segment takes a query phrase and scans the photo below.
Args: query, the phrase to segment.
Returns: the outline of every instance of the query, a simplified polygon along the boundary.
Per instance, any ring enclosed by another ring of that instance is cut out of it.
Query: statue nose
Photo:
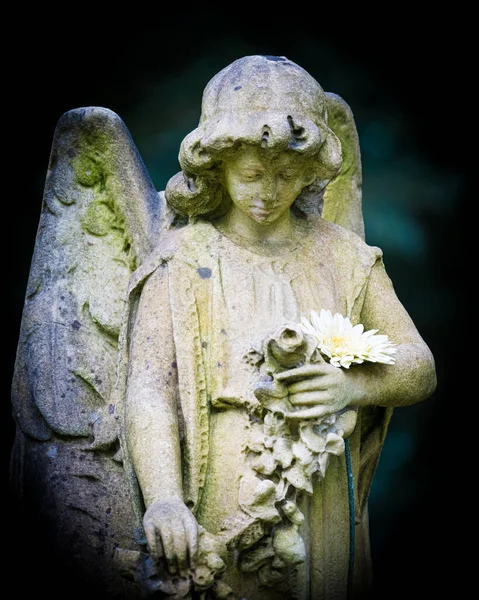
[[[270,176],[264,178],[261,192],[262,200],[266,203],[270,203],[275,200],[276,194],[276,179]]]

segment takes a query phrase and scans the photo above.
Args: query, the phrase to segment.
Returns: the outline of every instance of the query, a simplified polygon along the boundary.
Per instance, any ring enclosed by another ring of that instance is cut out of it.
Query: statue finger
[[[198,526],[196,521],[193,517],[185,523],[185,531],[190,565],[193,569],[195,567],[197,562],[198,548]]]
[[[324,416],[328,415],[334,412],[330,406],[326,405],[318,405],[311,408],[296,411],[287,413],[285,415],[288,419],[292,420],[296,420],[320,418]]]
[[[286,383],[300,380],[306,377],[318,376],[328,372],[328,363],[324,362],[320,362],[318,363],[311,363],[275,374],[275,379]]]
[[[327,399],[325,391],[315,390],[306,391],[292,394],[287,398],[293,406],[303,405],[313,405],[324,404]]]
[[[147,541],[147,545],[151,555],[155,558],[159,558],[158,554],[157,537],[157,531],[153,524],[149,523],[145,525],[144,529],[145,531],[145,536]]]
[[[163,545],[163,548],[168,570],[170,574],[175,575],[177,572],[178,563],[176,554],[176,550],[173,533],[169,530],[161,531],[161,541]]]
[[[163,547],[162,539],[159,530],[156,530],[156,551],[155,555],[157,559],[164,558],[165,554]]]
[[[188,567],[188,558],[187,539],[184,526],[182,523],[178,524],[178,525],[174,535],[174,544],[178,573],[182,576],[186,576]]]
[[[321,390],[325,389],[325,385],[324,378],[320,377],[312,377],[290,384],[288,387],[288,391],[290,395],[302,392]]]

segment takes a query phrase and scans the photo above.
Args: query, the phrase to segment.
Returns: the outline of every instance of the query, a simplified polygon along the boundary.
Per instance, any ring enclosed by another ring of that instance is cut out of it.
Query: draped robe
[[[170,369],[176,369],[178,428],[181,444],[184,500],[202,526],[214,534],[225,520],[239,511],[238,497],[241,478],[252,469],[243,450],[251,419],[249,408],[254,403],[253,386],[259,374],[247,357],[260,349],[263,338],[286,322],[297,322],[311,310],[330,309],[350,318],[353,324],[359,323],[370,280],[372,276],[385,289],[373,300],[387,305],[392,314],[404,312],[385,272],[380,249],[366,244],[354,233],[316,216],[295,222],[300,243],[298,247],[275,256],[261,255],[230,240],[207,221],[199,221],[168,233],[148,260],[132,276],[129,295],[129,313],[122,336],[118,402],[121,408],[126,394],[158,394],[154,385],[144,385],[145,368],[155,373],[155,359],[162,353],[161,331],[152,331],[154,351],[133,371],[129,362],[138,354],[132,349],[137,331],[142,336],[150,303],[155,302],[155,285],[167,286],[168,303],[160,308],[171,315],[175,353]],[[346,457],[333,456],[323,480],[314,482],[313,495],[301,498],[301,508],[306,518],[300,529],[307,551],[307,561],[298,567],[290,595],[302,599],[343,599],[347,596],[349,562],[351,558]],[[350,438],[355,514],[354,582],[355,598],[366,597],[371,580],[367,503],[371,483],[392,412],[390,408],[368,406],[359,408],[357,424]],[[259,589],[256,573],[242,573],[231,556],[224,578],[240,599],[282,599],[287,597],[273,588]],[[144,509],[126,439],[126,428],[122,427],[126,469],[129,476],[139,527]],[[399,317],[396,329],[385,331],[380,323],[365,323],[366,328],[377,328],[397,342],[403,324]]]

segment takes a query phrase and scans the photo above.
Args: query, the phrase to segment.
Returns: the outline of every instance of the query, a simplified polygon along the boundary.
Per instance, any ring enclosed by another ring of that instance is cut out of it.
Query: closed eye
[[[261,172],[255,171],[244,171],[242,175],[243,180],[249,182],[258,181],[262,178],[263,174]]]

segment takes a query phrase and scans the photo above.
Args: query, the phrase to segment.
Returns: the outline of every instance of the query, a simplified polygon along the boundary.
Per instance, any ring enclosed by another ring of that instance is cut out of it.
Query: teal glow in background
[[[125,33],[112,27],[90,44],[66,31],[52,28],[27,37],[32,49],[27,61],[18,65],[12,87],[15,100],[11,108],[14,127],[9,148],[19,172],[13,194],[7,199],[13,212],[8,221],[12,249],[9,253],[8,310],[6,342],[8,349],[4,418],[9,433],[4,454],[6,464],[13,434],[8,397],[22,306],[36,231],[49,152],[56,122],[64,111],[82,106],[103,105],[119,113],[129,129],[159,191],[179,168],[177,156],[181,139],[197,125],[203,88],[214,74],[237,58],[250,54],[283,54],[306,69],[327,90],[339,94],[350,104],[356,119],[363,159],[363,203],[367,242],[383,248],[385,264],[398,295],[436,357],[439,385],[430,401],[395,411],[370,498],[371,543],[376,573],[375,599],[432,597],[432,592],[454,590],[463,570],[457,534],[467,519],[457,477],[452,477],[455,461],[466,464],[467,424],[458,425],[460,409],[451,420],[451,408],[471,401],[470,394],[458,394],[456,383],[462,349],[461,319],[465,318],[462,233],[467,195],[462,139],[467,135],[458,125],[460,105],[453,102],[461,86],[457,55],[443,41],[440,30],[407,24],[407,28],[388,29],[363,26],[327,33],[319,27],[305,31],[291,23],[286,33],[264,26],[258,33],[218,15],[189,23],[190,28],[149,27]],[[58,62],[59,48],[67,58],[65,67]]]

